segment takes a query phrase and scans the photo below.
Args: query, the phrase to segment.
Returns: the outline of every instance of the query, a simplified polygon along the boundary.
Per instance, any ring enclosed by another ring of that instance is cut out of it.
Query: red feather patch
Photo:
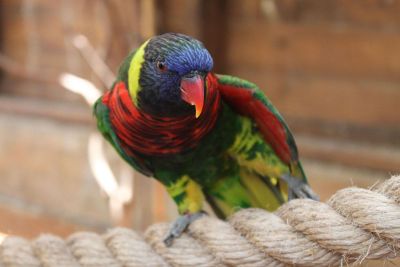
[[[275,152],[283,162],[288,164],[292,161],[291,152],[287,140],[286,130],[277,117],[269,110],[267,106],[258,99],[253,96],[253,92],[252,89],[236,87],[232,85],[223,84],[219,84],[218,88],[224,101],[226,101],[235,111],[244,116],[252,118],[256,123],[266,142],[271,145]]]
[[[134,104],[124,83],[122,82],[117,83],[112,90],[106,93],[103,98],[103,102],[110,110],[109,116],[113,129],[121,142],[121,146],[127,154],[133,156],[137,153],[148,155],[160,155],[180,153],[196,146],[199,142],[214,126],[218,117],[220,102],[220,95],[211,82],[207,81],[206,97],[203,112],[200,117],[196,119],[194,115],[188,115],[176,117],[163,117],[155,116],[141,112]]]

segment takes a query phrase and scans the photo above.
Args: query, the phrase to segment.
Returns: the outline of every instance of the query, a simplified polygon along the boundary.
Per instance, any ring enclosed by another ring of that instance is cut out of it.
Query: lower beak
[[[191,105],[195,106],[195,117],[197,118],[201,115],[204,103],[204,80],[202,76],[197,74],[196,75],[183,77],[180,84],[181,93],[181,97],[183,100]]]

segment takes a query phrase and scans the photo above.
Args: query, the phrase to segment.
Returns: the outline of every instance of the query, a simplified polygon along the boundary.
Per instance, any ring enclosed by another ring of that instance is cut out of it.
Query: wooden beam
[[[339,124],[352,124],[371,127],[384,127],[389,130],[390,128],[400,130],[400,117],[397,112],[400,98],[400,81],[386,81],[368,80],[368,76],[363,79],[334,78],[323,76],[317,74],[287,73],[279,71],[272,71],[267,69],[262,66],[248,68],[241,66],[234,65],[231,69],[230,73],[256,83],[267,95],[282,113],[293,118],[313,120],[317,120]]]
[[[266,71],[276,71],[298,73],[313,75],[322,75],[331,77],[362,78],[380,80],[400,81],[400,54],[397,49],[400,45],[400,35],[392,32],[378,32],[348,28],[329,28],[322,25],[299,25],[284,23],[269,23],[264,19],[235,20],[230,23],[230,27],[235,30],[228,35],[227,58],[229,67],[239,66],[252,69],[257,68]]]
[[[349,26],[363,28],[367,28],[371,30],[400,30],[400,18],[398,15],[400,11],[400,2],[396,1],[377,0],[359,1],[335,0],[315,1],[311,0],[281,0],[276,2],[280,15],[283,20],[296,23],[321,24],[331,25],[333,27],[337,26],[340,22],[340,26]]]
[[[150,38],[155,35],[156,31],[156,15],[155,4],[155,0],[141,0],[140,5],[140,34],[143,39],[146,40]]]
[[[228,22],[228,18],[220,16],[225,12],[228,5],[227,0],[207,0],[201,2],[201,10],[200,10],[202,18],[201,21],[201,36],[200,40],[204,43],[206,47],[210,52],[213,58],[214,62],[214,66],[213,70],[217,72],[222,72],[226,71],[226,67],[227,61],[226,57],[227,45],[227,37],[229,34]]]
[[[9,206],[0,205],[0,215],[1,219],[0,226],[0,233],[11,235],[16,235],[27,238],[33,238],[45,233],[58,235],[62,237],[66,237],[72,234],[73,232],[78,231],[99,230],[97,229],[90,229],[86,227],[61,220],[60,218],[55,218],[40,214],[35,214],[13,208],[11,210]]]
[[[30,99],[19,97],[14,97],[0,96],[0,113],[8,113],[20,115],[47,118],[65,122],[83,124],[87,125],[90,124],[94,124],[94,119],[91,112],[90,108],[83,105],[79,105],[67,104],[60,102],[49,101],[34,99]]]
[[[157,24],[157,34],[169,32],[176,32],[186,34],[197,38],[201,37],[202,26],[200,25],[204,22],[201,19],[200,12],[202,0],[170,0],[166,1],[162,0],[158,0],[157,4],[159,15],[159,20]]]
[[[301,136],[297,135],[296,139],[301,157],[310,158],[316,160],[328,162],[333,162],[348,166],[356,167],[362,169],[367,169],[387,172],[388,173],[398,173],[400,170],[400,147],[376,145],[361,143],[354,141],[343,141],[319,138],[314,136]]]

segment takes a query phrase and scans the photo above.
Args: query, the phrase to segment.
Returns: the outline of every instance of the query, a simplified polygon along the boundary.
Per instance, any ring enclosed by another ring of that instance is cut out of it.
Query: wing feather
[[[240,114],[251,118],[256,124],[263,136],[265,140],[274,150],[281,160],[289,165],[298,161],[298,154],[296,145],[293,137],[287,125],[280,114],[260,89],[254,84],[236,77],[225,75],[217,75],[218,83],[218,88],[224,101],[233,109]]]

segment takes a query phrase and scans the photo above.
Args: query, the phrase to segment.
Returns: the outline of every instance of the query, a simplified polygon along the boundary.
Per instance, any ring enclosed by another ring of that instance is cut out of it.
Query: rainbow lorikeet
[[[308,185],[299,158],[294,138],[282,117],[260,89],[255,84],[232,76],[215,74],[211,72],[213,65],[212,57],[200,41],[182,34],[167,33],[152,38],[128,55],[119,70],[118,76],[111,90],[105,93],[96,103],[94,107],[98,128],[104,136],[130,165],[138,171],[148,176],[152,176],[162,183],[177,205],[180,216],[173,225],[165,241],[169,244],[176,237],[180,235],[187,225],[201,214],[204,198],[208,202],[218,216],[224,218],[239,208],[256,207],[273,210],[288,199],[299,197],[317,198]]]

